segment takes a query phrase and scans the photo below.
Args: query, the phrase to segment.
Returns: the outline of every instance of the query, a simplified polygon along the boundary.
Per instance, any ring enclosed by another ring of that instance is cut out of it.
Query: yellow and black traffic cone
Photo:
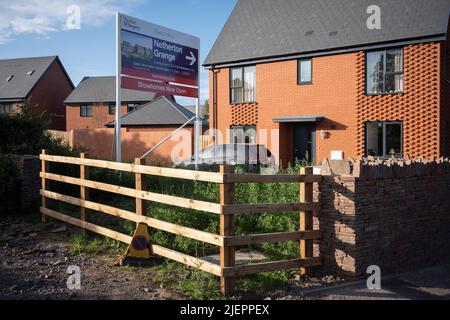
[[[129,265],[144,266],[149,264],[150,259],[153,254],[151,247],[147,224],[139,223],[136,228],[131,242],[125,254],[119,258],[115,261],[115,265]]]

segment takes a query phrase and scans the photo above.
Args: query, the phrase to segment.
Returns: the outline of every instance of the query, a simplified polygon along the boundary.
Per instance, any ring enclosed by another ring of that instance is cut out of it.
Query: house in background
[[[362,156],[389,157],[419,156],[428,157],[450,156],[450,102],[449,41],[448,34],[450,0],[414,0],[402,1],[380,0],[375,3],[381,8],[381,30],[372,30],[367,27],[367,8],[374,2],[366,0],[240,0],[225,25],[204,63],[210,73],[210,126],[225,132],[229,129],[228,141],[266,143],[273,153],[278,154],[283,164],[305,158],[318,162],[326,157],[343,158]],[[268,137],[267,143],[257,134],[261,129],[278,130],[280,136]]]
[[[122,157],[124,161],[134,161],[135,158],[139,158],[166,138],[176,130],[185,124],[196,115],[171,99],[162,96],[122,116],[122,128],[121,132],[122,138]],[[114,121],[110,121],[105,128],[87,129],[78,129],[72,130],[72,134],[73,144],[79,149],[87,151],[91,157],[106,159],[111,159],[113,153]],[[191,122],[178,134],[164,144],[148,157],[149,162],[158,162],[166,164],[173,164],[171,155],[177,143],[184,147],[180,154],[176,154],[180,158],[187,158],[191,156],[193,148],[193,123]]]
[[[64,99],[72,92],[74,86],[70,78],[64,68],[58,56],[52,56],[48,57],[40,57],[0,60],[0,113],[7,113],[16,111],[27,101],[34,111],[39,114],[46,113],[51,116],[52,120],[49,129],[60,130],[64,131],[66,126]]]
[[[88,129],[103,128],[106,124],[115,119],[115,107],[116,103],[115,88],[115,76],[107,76],[105,77],[85,77],[68,97],[64,102],[66,105],[67,132],[74,129]],[[152,93],[123,89],[121,90],[122,98],[121,114],[124,115],[146,103],[147,103],[160,96]]]

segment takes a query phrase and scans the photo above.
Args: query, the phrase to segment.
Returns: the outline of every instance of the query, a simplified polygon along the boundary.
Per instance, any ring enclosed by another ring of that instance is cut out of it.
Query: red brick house
[[[210,127],[224,132],[227,141],[266,143],[284,164],[306,157],[316,162],[326,157],[352,157],[368,155],[379,157],[397,156],[432,157],[450,156],[449,55],[449,0],[437,0],[375,1],[381,10],[381,29],[369,30],[367,9],[374,1],[362,0],[240,0],[225,25],[204,63],[210,73]],[[265,130],[269,131],[267,138],[260,135]]]
[[[133,110],[122,116],[121,120],[122,124],[122,157],[124,161],[132,161],[136,158],[141,156],[164,140],[182,126],[185,125],[183,130],[179,131],[174,137],[163,144],[148,157],[149,163],[157,162],[172,165],[174,160],[183,159],[191,156],[193,148],[193,121],[195,114],[171,99],[161,96],[146,104]],[[102,128],[84,129],[76,129],[72,130],[73,145],[80,149],[87,151],[92,157],[106,159],[111,159],[113,153],[114,121],[111,121]],[[183,146],[182,150],[174,149],[178,145]],[[172,152],[176,152],[176,159],[172,159]]]
[[[66,99],[67,129],[70,133],[70,144],[77,148],[88,152],[93,158],[112,159],[113,150],[115,108],[115,77],[88,77],[84,79]],[[176,103],[173,97],[166,97],[152,93],[122,89],[121,93],[123,102],[121,110],[122,118],[122,160],[127,161],[133,161],[136,157],[140,157],[194,117],[194,113]],[[171,152],[173,147],[178,144],[173,141],[167,141],[149,157],[149,161],[157,161],[166,164],[172,164]],[[189,157],[192,152],[193,130],[193,122],[185,126],[184,134],[188,133],[188,141],[183,153],[184,157]]]
[[[66,105],[67,132],[73,129],[85,129],[104,128],[106,124],[115,119],[115,76],[108,76],[104,77],[85,77],[67,98],[64,102]],[[152,93],[122,89],[122,100],[121,113],[124,115],[160,96]]]
[[[0,112],[13,112],[19,108],[26,100],[38,114],[45,113],[51,115],[52,120],[49,129],[60,130],[64,131],[66,125],[64,100],[73,90],[74,86],[70,78],[64,68],[60,60],[56,55],[49,57],[40,57],[0,60]]]

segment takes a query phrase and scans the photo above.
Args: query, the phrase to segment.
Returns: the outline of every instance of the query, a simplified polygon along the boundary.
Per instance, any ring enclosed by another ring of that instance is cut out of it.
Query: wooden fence
[[[67,131],[48,130],[47,132],[54,138],[56,139],[60,139],[65,143],[71,147],[73,147],[73,130]]]
[[[201,150],[203,150],[210,146],[212,146],[214,142],[214,140],[213,136],[209,135],[202,135],[200,141],[201,139]]]
[[[273,175],[235,174],[233,166],[221,166],[219,173],[201,172],[168,168],[145,166],[143,160],[137,159],[134,164],[110,162],[100,160],[88,159],[84,153],[79,158],[48,155],[44,149],[40,157],[42,164],[42,171],[40,175],[42,182],[41,194],[42,198],[41,212],[44,220],[46,216],[51,217],[116,240],[130,244],[132,237],[88,222],[87,210],[93,210],[138,223],[144,223],[152,228],[211,244],[220,247],[220,265],[151,243],[153,254],[158,255],[207,272],[220,277],[222,293],[229,295],[235,291],[235,277],[256,273],[279,270],[301,268],[301,273],[308,273],[311,267],[320,265],[320,257],[313,257],[313,240],[322,238],[319,230],[313,230],[313,214],[319,210],[319,204],[313,201],[313,183],[321,182],[322,176],[313,175],[312,168],[303,168],[301,174],[291,175]],[[145,206],[147,200],[177,207],[202,211],[220,216],[220,234],[214,234],[182,226],[145,216]],[[207,202],[151,192],[147,191],[145,180],[146,175],[207,182],[220,184],[220,203]],[[234,199],[235,183],[300,183],[299,203],[244,204],[235,204]],[[254,214],[266,212],[295,212],[300,212],[299,231],[264,234],[255,234],[240,236],[235,235],[235,216],[239,214]],[[286,241],[300,241],[300,250],[298,259],[239,265],[235,266],[235,247],[238,246],[281,242]],[[135,173],[135,189],[89,180],[89,167],[93,167]],[[95,189],[134,198],[136,202],[136,211],[132,212],[89,201],[89,189]],[[80,207],[80,219],[65,215],[48,208],[46,199],[56,200]],[[48,190],[48,180],[80,186],[80,199]],[[80,167],[80,178],[59,175],[49,172],[49,163],[58,163],[76,165]]]

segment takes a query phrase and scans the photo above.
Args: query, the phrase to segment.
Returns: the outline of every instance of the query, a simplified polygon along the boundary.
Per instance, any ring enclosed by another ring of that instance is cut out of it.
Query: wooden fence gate
[[[222,294],[230,295],[235,291],[235,278],[245,275],[278,270],[301,268],[301,273],[308,273],[311,267],[320,265],[320,257],[313,257],[313,240],[321,239],[321,232],[313,229],[313,213],[319,211],[319,204],[313,201],[313,183],[321,182],[322,176],[314,175],[311,167],[303,168],[301,174],[287,175],[234,174],[234,166],[221,166],[219,173],[204,172],[148,166],[139,158],[134,164],[120,163],[89,159],[83,153],[79,158],[48,155],[44,149],[41,154],[42,168],[40,175],[42,182],[42,204],[41,211],[44,221],[46,216],[54,218],[130,245],[132,237],[89,222],[87,210],[92,210],[137,223],[144,223],[153,228],[220,247],[220,265],[205,260],[172,250],[152,243],[152,253],[204,271],[220,277]],[[155,193],[147,191],[145,180],[146,175],[207,182],[220,184],[220,204]],[[150,201],[177,207],[191,209],[218,215],[220,216],[220,234],[214,234],[159,220],[146,216],[145,201]],[[239,204],[234,203],[234,193],[235,183],[300,183],[299,203]],[[269,212],[295,212],[299,211],[299,231],[262,234],[255,234],[239,236],[235,235],[235,215],[254,214]],[[300,250],[298,259],[239,265],[235,266],[235,247],[238,246],[281,242],[286,241],[300,241]],[[135,189],[89,180],[89,167],[100,168],[131,173],[135,173]],[[134,198],[136,202],[136,211],[132,212],[89,201],[89,188]],[[46,199],[52,199],[80,207],[80,220],[55,211],[48,208]],[[80,199],[48,190],[47,180],[80,186]],[[80,178],[59,175],[49,172],[49,163],[77,165],[80,169]]]

